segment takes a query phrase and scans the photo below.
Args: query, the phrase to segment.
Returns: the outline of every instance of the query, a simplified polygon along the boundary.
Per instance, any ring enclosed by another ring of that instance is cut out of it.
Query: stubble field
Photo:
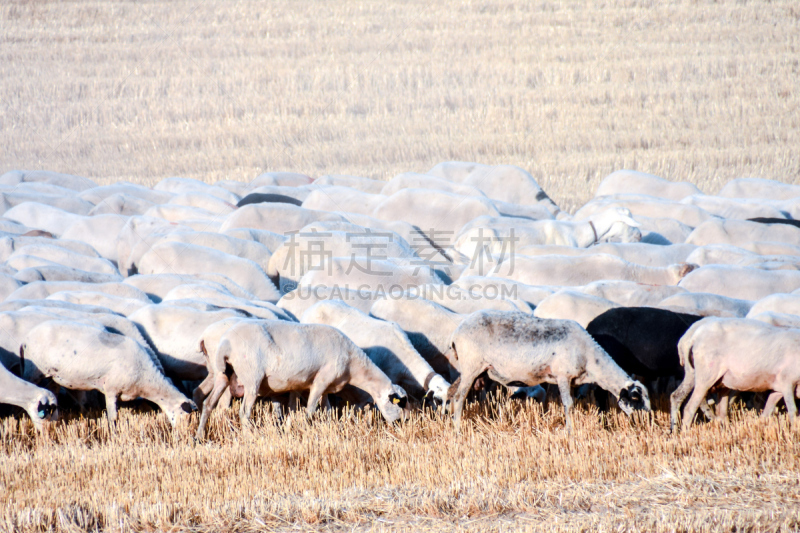
[[[229,2],[4,2],[0,7],[0,172],[17,168],[46,169],[88,176],[103,184],[121,180],[150,184],[169,176],[247,180],[269,170],[294,170],[314,176],[337,173],[386,179],[402,171],[424,171],[444,159],[516,164],[530,171],[555,201],[570,211],[587,200],[606,173],[627,167],[692,182],[711,194],[729,179],[751,175],[800,184],[800,9],[793,0],[766,2]],[[472,410],[460,436],[442,416],[426,414],[394,428],[366,417],[298,419],[288,431],[273,425],[270,413],[260,410],[254,435],[242,435],[233,412],[214,413],[210,444],[194,444],[189,427],[172,434],[163,416],[123,409],[117,434],[109,435],[103,418],[68,417],[39,439],[26,419],[5,418],[0,425],[0,531],[155,530],[515,530],[519,529],[713,531],[800,530],[800,441],[783,416],[760,422],[753,412],[736,410],[731,425],[703,424],[684,435],[670,436],[665,412],[631,421],[617,412],[602,417],[592,406],[578,406],[573,435],[565,433],[560,409],[498,401]]]

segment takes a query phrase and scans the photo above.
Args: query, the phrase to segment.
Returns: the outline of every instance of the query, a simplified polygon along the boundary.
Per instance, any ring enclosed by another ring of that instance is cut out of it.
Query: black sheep
[[[678,342],[691,325],[703,317],[695,315],[674,312],[662,309],[646,307],[620,307],[606,311],[590,322],[586,329],[595,340],[626,373],[649,379],[656,379],[662,377],[683,377],[683,368],[680,363],[677,348]]]

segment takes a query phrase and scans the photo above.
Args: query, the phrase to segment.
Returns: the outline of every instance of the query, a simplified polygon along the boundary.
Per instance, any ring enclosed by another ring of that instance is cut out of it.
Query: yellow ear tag
[[[399,398],[395,398],[392,400],[394,404],[398,404],[400,403],[400,399]]]

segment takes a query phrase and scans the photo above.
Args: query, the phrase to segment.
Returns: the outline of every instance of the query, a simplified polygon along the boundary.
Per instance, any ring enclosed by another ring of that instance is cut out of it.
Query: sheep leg
[[[203,402],[201,415],[196,435],[197,440],[204,440],[205,429],[210,413],[216,406],[224,390],[228,388],[228,378],[224,373],[220,373],[215,377],[214,386],[209,396],[207,396]]]
[[[779,392],[772,392],[768,397],[763,410],[761,417],[763,419],[769,418],[775,409],[777,403],[783,396],[783,394]]]
[[[257,389],[248,387],[246,387],[242,403],[240,407],[240,421],[242,429],[248,432],[252,429],[251,417],[255,402],[257,398]]]
[[[670,431],[674,433],[678,418],[678,414],[683,403],[694,388],[695,382],[695,372],[693,367],[686,365],[685,368],[685,375],[684,379],[675,391],[670,396]]]
[[[202,405],[203,402],[213,389],[214,383],[214,377],[210,372],[207,376],[195,390],[193,393],[192,398],[196,405]]]
[[[716,415],[717,420],[724,425],[727,421],[728,414],[728,410],[730,399],[731,393],[730,389],[726,389],[719,391],[719,401],[717,406]],[[701,402],[701,409],[703,404],[706,402]]]
[[[474,382],[488,367],[486,366],[482,366],[471,373],[463,372],[460,377],[461,381],[452,399],[453,410],[454,414],[454,425],[456,429],[460,429],[461,419],[466,398]]]
[[[793,426],[797,424],[797,406],[795,400],[794,392],[795,388],[794,384],[789,383],[783,392],[783,395],[789,418],[789,419]]]
[[[566,425],[568,433],[572,433],[572,423],[570,414],[570,410],[573,404],[570,381],[564,377],[558,377],[557,382],[564,410]]]
[[[279,423],[283,421],[284,417],[283,408],[281,402],[277,399],[273,397],[271,401],[273,409],[273,413]]]
[[[683,431],[687,431],[690,427],[693,421],[695,415],[700,405],[705,399],[709,387],[704,387],[696,386],[684,410],[682,424]]]
[[[313,415],[320,403],[321,399],[328,387],[330,383],[322,383],[315,381],[310,389],[307,403],[306,412],[309,417]]]
[[[107,418],[109,425],[109,431],[113,431],[116,426],[116,422],[118,417],[118,402],[119,394],[115,392],[105,391],[106,408],[106,412]]]
[[[229,409],[232,404],[233,395],[231,391],[230,387],[227,387],[223,393],[218,403],[218,407],[224,409]]]

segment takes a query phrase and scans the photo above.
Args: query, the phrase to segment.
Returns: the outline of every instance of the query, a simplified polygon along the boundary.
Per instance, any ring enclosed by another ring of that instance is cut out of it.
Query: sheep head
[[[628,243],[641,241],[642,235],[639,229],[641,224],[632,218],[632,214],[627,208],[621,207],[614,207],[602,212],[592,219],[592,223],[594,224],[598,242],[619,242]]]
[[[620,392],[618,396],[618,404],[622,411],[629,415],[635,410],[651,411],[649,395],[647,390],[639,381],[633,381],[628,384]]]
[[[387,422],[394,422],[405,417],[405,409],[407,406],[407,396],[405,390],[397,385],[392,384],[389,388],[385,389],[376,400],[376,405]]]

